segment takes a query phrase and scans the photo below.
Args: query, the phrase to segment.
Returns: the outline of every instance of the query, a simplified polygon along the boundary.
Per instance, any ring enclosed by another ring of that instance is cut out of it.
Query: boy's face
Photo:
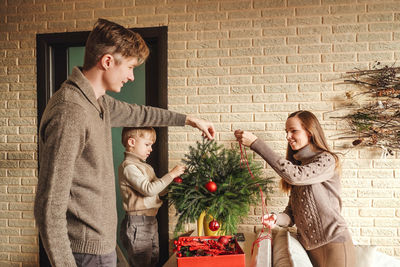
[[[121,89],[126,82],[134,80],[134,74],[133,72],[136,65],[137,67],[138,59],[135,57],[125,58],[121,56],[115,55],[109,63],[109,67],[106,72],[104,78],[104,82],[106,90],[119,93]],[[118,61],[115,59],[118,58]]]
[[[133,141],[134,143],[132,147],[131,146],[131,151],[138,155],[141,160],[145,161],[149,156],[152,151],[152,146],[154,142],[149,134],[146,134],[142,137],[130,137],[135,140]]]

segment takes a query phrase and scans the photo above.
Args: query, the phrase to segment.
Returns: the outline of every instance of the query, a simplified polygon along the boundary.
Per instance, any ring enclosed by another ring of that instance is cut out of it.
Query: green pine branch
[[[180,184],[172,183],[169,194],[170,204],[175,206],[177,212],[178,220],[177,224],[175,228],[175,233],[181,232],[185,223],[194,223],[200,215],[202,211],[206,211],[217,220],[222,222],[221,228],[228,234],[235,233],[240,220],[247,215],[251,206],[260,202],[259,192],[260,186],[266,198],[271,191],[270,185],[272,182],[271,178],[266,178],[262,177],[261,166],[255,164],[252,159],[248,159],[250,168],[254,176],[254,180],[251,176],[246,165],[240,163],[240,155],[239,148],[235,149],[225,149],[222,145],[218,145],[216,141],[203,139],[202,142],[197,142],[195,147],[190,147],[188,152],[182,161],[187,165],[187,172],[181,176],[184,181]],[[204,186],[210,179],[217,184],[217,188],[216,192],[211,193]]]

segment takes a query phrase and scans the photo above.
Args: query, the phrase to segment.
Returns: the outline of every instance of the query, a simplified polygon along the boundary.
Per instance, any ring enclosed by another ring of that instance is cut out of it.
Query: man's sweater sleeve
[[[167,174],[160,178],[155,180],[151,181],[145,176],[139,168],[132,164],[125,166],[123,173],[126,179],[130,186],[136,191],[147,197],[149,197],[157,195],[161,192],[172,182],[173,178],[171,175]]]
[[[136,127],[153,126],[157,127],[172,126],[184,126],[186,119],[186,115],[164,109],[155,107],[141,105],[131,104],[121,101],[117,100],[110,96],[106,95],[103,96],[104,103],[108,106],[110,114],[110,120],[112,127]]]
[[[66,215],[74,169],[75,160],[81,152],[82,146],[85,140],[85,131],[81,129],[84,124],[81,121],[84,116],[78,116],[79,112],[69,112],[65,109],[44,123],[41,128],[40,141],[40,166],[38,186],[34,210],[37,223],[42,240],[52,266],[76,266],[75,260],[73,256],[68,235]]]
[[[335,170],[335,160],[333,156],[326,152],[315,157],[310,163],[303,165],[296,165],[275,153],[270,147],[266,145],[264,141],[258,139],[251,145],[251,149],[261,156],[278,174],[281,177],[288,183],[292,185],[309,185],[323,182],[331,178]]]

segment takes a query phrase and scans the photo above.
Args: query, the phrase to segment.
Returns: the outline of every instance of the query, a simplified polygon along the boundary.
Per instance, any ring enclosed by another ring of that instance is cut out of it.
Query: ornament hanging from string
[[[209,229],[212,231],[217,231],[220,227],[219,222],[216,220],[214,219],[210,221],[209,225]]]
[[[179,184],[183,182],[183,179],[180,177],[175,177],[173,180],[174,182]]]
[[[217,190],[217,186],[215,182],[214,182],[210,179],[205,185],[205,187],[208,191],[212,193],[216,191]]]
[[[265,204],[265,200],[264,199],[262,190],[260,186],[259,185],[260,197],[261,197],[262,215],[261,222],[263,226],[258,236],[254,242],[253,241],[251,253],[253,256],[254,247],[255,245],[260,246],[260,242],[265,239],[269,239],[272,244],[272,225],[275,224],[276,220],[276,215],[274,214],[269,214]],[[239,144],[241,155],[241,159],[240,164],[242,167],[242,164],[246,166],[252,178],[254,177],[249,166],[248,162],[246,149],[243,147],[240,141]],[[268,228],[268,232],[267,234],[263,236],[264,230]]]

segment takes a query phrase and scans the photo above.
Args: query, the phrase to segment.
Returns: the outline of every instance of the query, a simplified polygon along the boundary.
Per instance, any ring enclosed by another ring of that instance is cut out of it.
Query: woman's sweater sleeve
[[[290,216],[286,213],[286,209],[284,212],[280,213],[277,215],[276,224],[282,227],[286,227],[291,226],[293,225],[293,221]]]
[[[330,153],[324,152],[314,157],[308,164],[300,165],[296,165],[280,156],[276,153],[260,139],[258,139],[251,145],[251,149],[261,156],[277,173],[281,177],[288,183],[292,185],[307,185],[319,183],[331,178],[335,171],[335,159]]]
[[[161,192],[172,182],[173,178],[172,176],[168,174],[168,173],[159,179],[154,179],[156,180],[151,181],[146,177],[138,167],[132,164],[125,166],[124,175],[129,185],[136,191],[147,197],[149,197],[157,195]]]

